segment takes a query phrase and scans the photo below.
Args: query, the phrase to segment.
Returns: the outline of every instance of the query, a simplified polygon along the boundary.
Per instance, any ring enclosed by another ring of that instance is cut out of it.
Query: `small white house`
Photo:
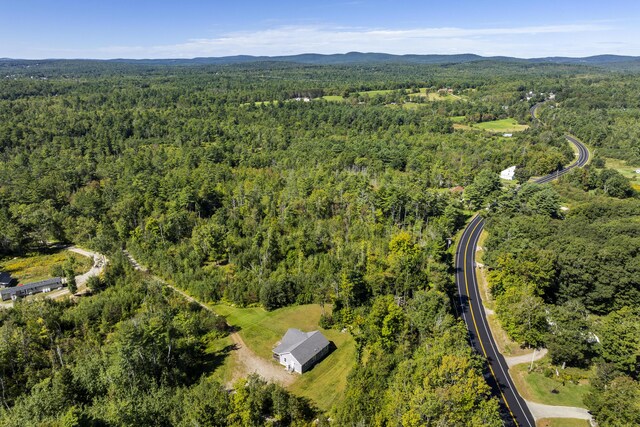
[[[640,169],[636,169],[635,172],[636,174],[640,174]]]
[[[513,134],[511,133],[505,133],[504,132],[503,137],[507,137],[509,138],[513,136]]]
[[[516,166],[512,166],[508,168],[500,172],[500,179],[513,180],[515,173]]]
[[[302,373],[308,370],[325,356],[329,352],[330,344],[328,340],[318,331],[314,331],[306,333],[298,329],[290,328],[286,333],[279,344],[273,351],[273,357],[281,364],[285,366],[288,371]]]

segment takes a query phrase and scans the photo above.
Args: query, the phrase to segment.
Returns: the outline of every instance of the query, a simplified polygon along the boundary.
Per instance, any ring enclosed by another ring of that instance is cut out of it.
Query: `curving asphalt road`
[[[477,244],[484,227],[484,220],[477,214],[467,226],[463,232],[455,254],[456,282],[458,291],[461,315],[467,326],[471,343],[474,349],[486,358],[488,367],[485,377],[492,390],[493,395],[499,398],[503,421],[506,426],[512,426],[535,427],[535,419],[525,401],[519,394],[508,372],[508,366],[503,356],[499,351],[489,327],[480,294],[475,269],[475,256]],[[575,167],[583,167],[589,159],[589,152],[583,144],[572,136],[566,135],[567,140],[574,144],[578,150],[578,159],[572,164],[563,169],[533,181],[537,183],[547,183],[568,172]],[[536,120],[535,111],[541,104],[537,104],[531,108],[532,117]]]

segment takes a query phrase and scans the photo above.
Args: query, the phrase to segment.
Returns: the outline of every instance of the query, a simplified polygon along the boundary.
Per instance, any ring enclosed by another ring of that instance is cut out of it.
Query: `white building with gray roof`
[[[325,356],[329,352],[330,344],[328,340],[322,335],[320,331],[304,332],[298,329],[290,328],[286,333],[277,347],[273,350],[274,358],[287,368],[287,370],[295,372],[302,373],[308,370]]]

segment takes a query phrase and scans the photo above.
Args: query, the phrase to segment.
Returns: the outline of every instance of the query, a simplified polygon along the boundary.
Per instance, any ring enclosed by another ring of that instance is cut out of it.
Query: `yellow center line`
[[[500,392],[502,399],[517,427],[519,425],[511,409],[501,388],[497,378],[490,363],[488,361],[487,354],[480,336],[478,327],[473,310],[470,303],[468,303],[476,333],[476,336],[484,355],[487,360],[491,374],[493,377]],[[468,299],[470,300],[471,298],[468,281],[466,263],[469,246],[473,235],[481,223],[481,221],[479,221],[472,230],[465,246],[463,261],[464,277],[465,285]]]

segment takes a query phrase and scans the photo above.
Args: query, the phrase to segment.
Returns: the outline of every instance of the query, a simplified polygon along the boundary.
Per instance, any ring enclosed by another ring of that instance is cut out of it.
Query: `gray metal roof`
[[[6,272],[0,272],[0,284],[8,284],[10,283],[12,279],[10,274]]]
[[[26,290],[35,289],[33,288],[45,287],[51,285],[56,285],[61,283],[61,278],[57,277],[58,278],[53,278],[27,284],[22,285],[20,289]]]
[[[31,290],[37,290],[48,286],[61,285],[62,281],[58,276],[57,278],[53,278],[27,284],[21,286],[17,286],[4,289],[0,291],[3,294],[8,294],[12,295],[18,293],[22,294],[27,293]]]
[[[290,328],[285,334],[281,342],[273,351],[274,353],[279,354],[290,352],[294,348],[300,344],[308,338],[308,334],[298,329]]]
[[[320,331],[314,331],[306,333],[294,328],[290,328],[284,336],[280,344],[273,350],[277,354],[290,353],[302,366],[318,353],[329,345],[329,341],[322,335]]]

